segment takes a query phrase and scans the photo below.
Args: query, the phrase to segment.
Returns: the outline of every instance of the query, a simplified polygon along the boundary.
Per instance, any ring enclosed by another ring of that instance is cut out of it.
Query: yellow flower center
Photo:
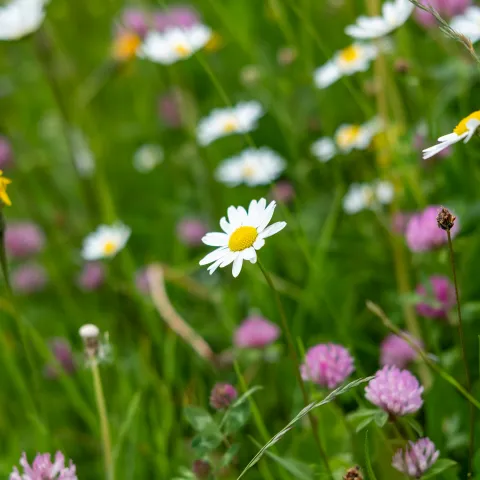
[[[134,57],[141,43],[140,37],[134,33],[130,32],[121,33],[115,40],[113,47],[113,56],[118,60],[123,61],[128,60]]]
[[[248,166],[248,165],[243,167],[243,174],[244,176],[249,178],[255,175],[255,170],[252,166]]]
[[[337,142],[340,147],[347,147],[351,145],[357,138],[359,136],[361,127],[358,125],[351,125],[343,128],[339,133],[337,137]]]
[[[116,243],[112,241],[108,241],[104,244],[103,248],[104,254],[107,255],[111,255],[116,251],[117,247]]]
[[[454,128],[453,133],[460,135],[467,133],[468,129],[467,126],[467,122],[472,119],[475,119],[480,121],[480,111],[476,111],[460,121],[460,123]]]
[[[184,44],[177,44],[176,46],[175,44],[174,50],[177,54],[178,56],[183,57],[184,57],[190,54],[191,53],[191,49],[187,46]]]
[[[353,61],[357,60],[360,55],[360,48],[356,45],[352,45],[340,51],[339,57],[343,62],[348,63],[355,62]]]
[[[11,182],[11,180],[2,176],[3,173],[0,169],[0,203],[2,203],[8,206],[11,206],[11,202],[9,197],[6,191],[7,187]]]
[[[253,245],[258,235],[256,228],[251,226],[242,226],[237,229],[231,234],[228,245],[229,249],[234,252],[245,250]]]
[[[226,133],[231,133],[237,130],[237,123],[236,119],[233,118],[231,119],[226,120],[223,126],[223,131]]]

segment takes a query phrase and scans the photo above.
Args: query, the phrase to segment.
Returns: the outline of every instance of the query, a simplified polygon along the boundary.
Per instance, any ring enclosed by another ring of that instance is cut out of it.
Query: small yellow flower
[[[141,44],[141,40],[138,35],[132,32],[126,31],[118,34],[114,41],[113,48],[113,56],[116,60],[121,61],[126,61],[131,59],[135,57],[137,51]]]
[[[205,50],[208,52],[215,52],[221,49],[224,44],[223,38],[220,34],[216,32],[212,32],[212,34],[205,46]]]
[[[11,180],[7,178],[2,176],[4,174],[3,173],[0,169],[0,202],[8,206],[11,206],[11,202],[9,197],[6,191],[8,189],[6,188],[11,182]]]

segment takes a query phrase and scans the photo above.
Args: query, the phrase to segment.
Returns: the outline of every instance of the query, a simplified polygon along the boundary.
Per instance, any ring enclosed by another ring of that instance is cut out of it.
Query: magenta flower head
[[[415,377],[407,370],[401,370],[394,366],[386,365],[376,373],[375,377],[370,381],[365,389],[367,400],[379,407],[391,415],[397,416],[401,416],[416,412],[420,409],[423,403],[422,397],[423,388]]]
[[[392,465],[395,469],[412,478],[421,478],[426,472],[438,459],[440,452],[436,448],[433,442],[427,438],[422,438],[415,442],[410,441],[405,449],[406,450],[399,449],[392,458]]]
[[[404,368],[418,357],[418,353],[415,350],[408,342],[398,335],[390,334],[382,341],[381,348],[380,363],[382,366],[389,365],[395,366],[399,368]],[[420,341],[409,336],[419,347],[423,344]]]
[[[424,300],[416,305],[417,312],[424,317],[435,318],[445,318],[450,310],[456,303],[455,289],[448,277],[442,276],[430,276],[427,286],[422,285],[418,285],[415,292]]]
[[[49,341],[49,346],[58,364],[47,364],[45,368],[45,374],[47,378],[54,379],[59,376],[59,366],[67,374],[71,374],[75,372],[76,368],[70,344],[66,339],[60,338],[54,338]]]
[[[276,201],[280,203],[288,204],[294,199],[295,195],[295,191],[293,185],[289,181],[285,180],[279,180],[272,188],[270,194],[271,198]]]
[[[102,263],[98,262],[86,262],[77,278],[77,283],[80,288],[85,291],[93,291],[101,287],[105,280],[105,269]]]
[[[238,348],[262,348],[267,346],[276,341],[280,334],[280,330],[278,326],[264,318],[258,315],[254,315],[246,318],[235,331],[234,338],[234,345]]]
[[[471,4],[471,0],[420,0],[420,3],[426,6],[431,6],[440,13],[441,17],[448,18],[461,14]],[[430,13],[420,9],[421,8],[415,8],[415,20],[421,25],[427,28],[435,27],[437,23],[434,17]]]
[[[210,404],[214,409],[219,410],[223,410],[229,407],[232,403],[238,396],[236,389],[232,385],[224,383],[217,383],[213,388],[210,395]]]
[[[335,344],[330,343],[326,344],[319,344],[309,349],[306,354],[305,363],[300,366],[302,379],[311,381],[323,387],[333,389],[346,380],[346,379],[354,370],[354,362],[353,358],[345,347]]]
[[[11,276],[13,290],[20,294],[29,294],[42,291],[46,285],[48,280],[47,274],[44,268],[40,265],[33,263],[20,266],[13,270]]]
[[[149,266],[148,265],[138,270],[135,275],[135,285],[138,292],[144,295],[149,295],[150,293],[150,289],[149,285],[148,276],[147,275]]]
[[[184,244],[191,247],[202,245],[202,239],[207,232],[208,232],[208,228],[204,221],[194,218],[190,218],[186,217],[188,218],[184,218],[177,224],[176,231],[178,239]]]
[[[19,460],[20,465],[23,469],[23,474],[20,474],[19,470],[15,466],[8,480],[39,480],[43,479],[50,480],[78,480],[76,473],[76,468],[72,461],[69,462],[69,467],[65,466],[65,458],[63,454],[58,451],[53,462],[52,462],[50,453],[41,454],[37,454],[31,466],[29,465],[26,454],[24,452]]]
[[[404,235],[409,221],[410,221],[412,214],[403,212],[397,212],[392,215],[391,227],[393,232],[398,235]]]
[[[188,28],[200,23],[200,18],[198,12],[189,6],[183,6],[179,5],[157,13],[153,17],[154,28],[160,31],[164,31],[170,28],[178,27],[183,28]]]
[[[440,206],[429,206],[423,211],[413,215],[409,221],[406,228],[405,235],[406,241],[408,246],[412,252],[422,252],[431,250],[439,247],[447,242],[447,233],[438,227],[437,220],[437,216],[441,208]],[[459,232],[458,219],[450,231],[452,238]]]
[[[149,27],[148,23],[148,19],[146,13],[140,9],[134,8],[128,8],[123,11],[121,19],[121,23],[128,31],[136,33],[138,36],[143,37],[147,32]]]
[[[45,237],[43,232],[35,223],[29,222],[17,222],[8,225],[5,234],[5,247],[8,255],[14,258],[23,258],[37,254],[44,248],[45,242]]]
[[[13,156],[11,147],[9,142],[6,137],[0,135],[0,171],[11,166],[13,161]]]

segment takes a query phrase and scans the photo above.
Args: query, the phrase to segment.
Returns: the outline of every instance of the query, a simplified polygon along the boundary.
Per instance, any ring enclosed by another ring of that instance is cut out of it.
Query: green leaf
[[[213,451],[222,443],[223,437],[218,427],[215,423],[211,423],[208,427],[204,428],[200,434],[193,438],[191,445],[197,456],[201,457]]]
[[[378,427],[382,428],[386,423],[387,422],[389,417],[388,413],[382,410],[378,410],[374,417],[375,423],[376,423]]]
[[[346,385],[339,387],[331,392],[321,401],[311,403],[305,407],[279,432],[268,441],[253,458],[237,478],[239,480],[250,468],[254,466],[268,449],[275,444],[289,431],[294,427],[296,423],[307,415],[312,410],[328,403],[335,399],[338,396],[345,393],[361,384],[369,381],[375,377],[372,376],[355,380]]]
[[[358,433],[361,431],[371,423],[374,419],[374,417],[372,416],[367,418],[366,418],[361,422],[358,424],[355,431]]]
[[[231,464],[232,461],[237,454],[240,448],[240,444],[232,444],[222,457],[219,462],[217,466],[217,470],[219,470],[226,467]]]
[[[254,386],[249,389],[234,402],[230,408],[234,408],[242,403],[249,397],[254,393],[259,390],[263,389],[263,386],[257,385],[258,386]]]
[[[372,422],[377,414],[379,413],[379,409],[369,409],[361,408],[356,411],[352,413],[347,416],[347,420],[352,424],[356,425],[355,429],[356,433],[360,432],[362,430]]]
[[[200,407],[192,406],[186,406],[184,409],[184,414],[187,421],[192,426],[194,430],[198,432],[202,432],[205,428],[214,423],[212,416],[204,409]]]
[[[366,468],[368,475],[368,479],[371,480],[377,480],[377,479],[373,470],[370,454],[368,438],[368,432],[367,430],[365,437],[365,458]]]
[[[457,465],[458,464],[454,461],[449,459],[440,459],[435,462],[435,463],[427,472],[424,476],[421,477],[421,480],[426,480],[430,478],[434,478],[437,475],[444,471]]]
[[[423,432],[423,428],[414,418],[410,417],[405,417],[401,419],[401,420],[407,423],[419,436],[419,437],[423,437],[424,433]]]
[[[244,401],[242,403],[234,405],[225,415],[224,425],[223,430],[225,435],[229,435],[236,432],[245,425],[248,420],[250,416],[250,406],[248,402]]]

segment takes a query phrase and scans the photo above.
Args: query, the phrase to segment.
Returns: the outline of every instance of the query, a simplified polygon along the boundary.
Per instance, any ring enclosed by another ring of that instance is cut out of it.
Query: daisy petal
[[[240,255],[238,255],[235,259],[233,263],[232,270],[232,274],[235,279],[239,275],[242,268],[243,262],[243,257]]]
[[[222,263],[222,259],[220,259],[218,260],[209,266],[207,270],[211,276],[217,269],[221,264]]]
[[[233,262],[238,255],[238,252],[232,252],[230,251],[226,253],[224,258],[220,266],[222,268],[226,267],[227,266]]]
[[[220,221],[220,226],[222,229],[226,234],[230,234],[233,230],[233,228],[228,222],[225,217],[222,217]]]
[[[261,233],[269,223],[273,215],[276,206],[276,202],[272,201],[265,210],[261,217],[261,219],[257,227],[258,232]]]
[[[257,250],[261,249],[265,244],[265,240],[263,238],[259,237],[258,236],[255,242],[254,241],[253,247]]]
[[[212,233],[208,233],[202,238],[202,242],[207,245],[212,246],[219,246],[223,247],[228,245],[229,236],[225,233],[214,232]]]
[[[228,248],[226,247],[222,247],[215,250],[204,257],[199,263],[201,265],[206,265],[216,261],[220,259],[223,259],[224,255],[228,252]]]
[[[259,234],[259,237],[263,239],[273,235],[277,233],[283,229],[287,225],[286,222],[277,222],[269,226]]]
[[[242,255],[245,260],[251,260],[251,259],[256,257],[256,252],[254,248],[255,247],[250,247],[244,250],[243,249]]]

